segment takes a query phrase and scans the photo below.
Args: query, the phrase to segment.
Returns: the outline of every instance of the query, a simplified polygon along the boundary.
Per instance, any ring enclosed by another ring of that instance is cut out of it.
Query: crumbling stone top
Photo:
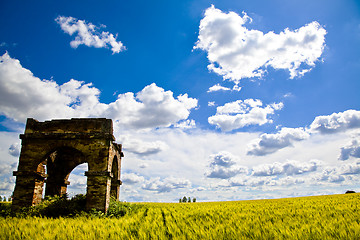
[[[101,118],[81,118],[63,119],[40,122],[37,120],[32,118],[28,118],[25,131],[25,134],[30,133],[80,133],[78,132],[87,133],[108,133],[113,134],[113,128],[111,119]]]
[[[82,118],[62,119],[40,122],[37,120],[32,118],[28,118],[26,126],[25,133],[20,135],[20,139],[29,138],[46,137],[75,138],[82,138],[105,137],[114,140],[112,120],[104,118]]]

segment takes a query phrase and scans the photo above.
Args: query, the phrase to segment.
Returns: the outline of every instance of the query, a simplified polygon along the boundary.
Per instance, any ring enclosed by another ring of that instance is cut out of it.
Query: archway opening
[[[118,158],[115,156],[112,163],[111,176],[112,174],[111,183],[110,196],[116,200],[120,199],[119,198],[120,185],[119,172],[119,167]]]
[[[71,172],[69,176],[68,181],[70,183],[68,186],[67,193],[69,197],[72,197],[79,194],[86,194],[87,186],[87,177],[85,176],[85,172],[88,171],[88,164],[86,163],[82,163],[74,168]]]
[[[52,151],[45,156],[43,161],[37,166],[37,173],[43,175],[43,180],[36,183],[36,187],[35,192],[36,198],[35,202],[39,202],[42,197],[53,196],[63,196],[67,194],[67,190],[69,183],[70,185],[69,178],[70,174],[77,166],[81,165],[79,170],[87,168],[87,165],[83,153],[73,148],[69,147],[61,147]],[[78,181],[82,183],[84,180]],[[85,181],[85,187],[86,185],[86,179]]]

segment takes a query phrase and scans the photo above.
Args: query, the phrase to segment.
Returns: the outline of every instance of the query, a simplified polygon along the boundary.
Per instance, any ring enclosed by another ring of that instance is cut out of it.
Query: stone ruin
[[[84,163],[88,163],[88,171],[84,172],[87,177],[86,204],[86,210],[95,209],[106,212],[109,205],[110,197],[119,198],[120,185],[122,184],[120,179],[122,151],[122,145],[114,142],[112,120],[103,118],[93,118],[58,120],[41,122],[28,117],[26,125],[25,133],[19,135],[22,141],[22,145],[19,160],[18,170],[13,173],[16,178],[16,184],[13,196],[12,210],[15,211],[23,207],[27,207],[35,205],[41,202],[45,183],[45,196],[66,195],[67,187],[70,183],[68,179],[72,170],[79,165]]]

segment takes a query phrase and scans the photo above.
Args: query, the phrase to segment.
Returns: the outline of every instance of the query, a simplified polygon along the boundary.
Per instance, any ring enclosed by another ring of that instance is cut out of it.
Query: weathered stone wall
[[[114,142],[113,129],[111,119],[86,119],[55,120],[42,122],[28,118],[25,133],[20,135],[22,142],[22,147],[19,162],[18,171],[13,172],[16,177],[16,184],[14,192],[13,210],[23,207],[38,204],[41,200],[44,182],[46,181],[46,186],[45,195],[61,195],[66,193],[67,185],[69,185],[68,178],[71,171],[80,164],[84,163],[88,163],[87,180],[87,208],[90,209],[94,208],[98,210],[106,211],[108,207],[110,195],[119,198],[119,188],[121,184],[120,177],[122,152],[121,151],[121,145]],[[45,173],[45,164],[47,168],[47,173]]]

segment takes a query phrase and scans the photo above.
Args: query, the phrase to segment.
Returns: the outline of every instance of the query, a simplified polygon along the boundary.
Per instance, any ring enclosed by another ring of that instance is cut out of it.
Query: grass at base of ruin
[[[0,239],[7,239],[360,239],[360,194],[336,195],[266,200],[194,203],[135,203],[128,205],[133,209],[121,217],[87,216],[51,218],[37,217],[0,217]]]

